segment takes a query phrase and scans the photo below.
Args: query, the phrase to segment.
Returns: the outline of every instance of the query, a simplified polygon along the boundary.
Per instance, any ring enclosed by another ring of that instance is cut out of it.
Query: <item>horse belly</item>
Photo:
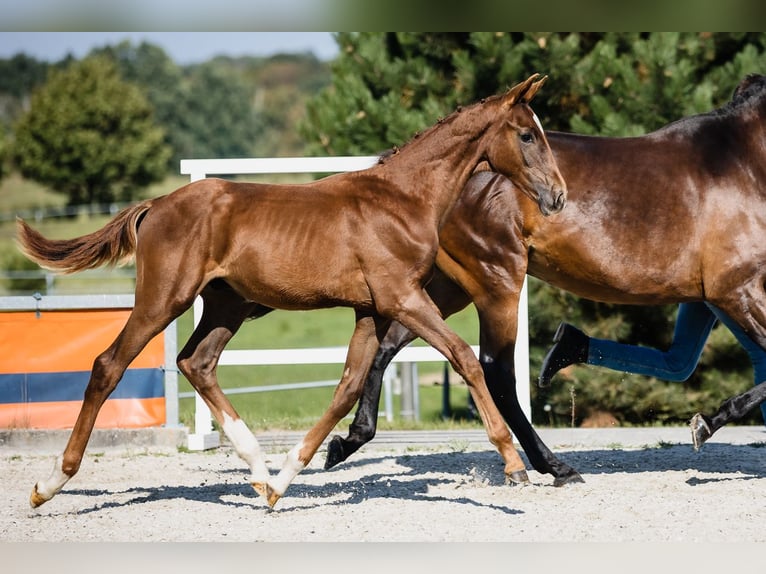
[[[573,255],[560,259],[544,257],[539,253],[530,258],[528,270],[529,274],[554,286],[591,300],[616,304],[634,304],[651,305],[677,302],[694,299],[699,290],[699,281],[695,281],[691,275],[684,270],[689,267],[682,261],[676,261],[677,267],[674,271],[664,265],[658,266],[654,262],[638,261],[634,259],[609,259],[605,265],[603,261],[593,261],[589,254]]]
[[[289,310],[306,310],[339,306],[345,306],[358,308],[372,306],[371,296],[361,271],[350,269],[346,266],[333,265],[329,260],[323,264],[315,259],[275,257],[270,261],[259,260],[257,264],[249,265],[238,264],[232,266],[224,278],[243,298],[274,308]]]

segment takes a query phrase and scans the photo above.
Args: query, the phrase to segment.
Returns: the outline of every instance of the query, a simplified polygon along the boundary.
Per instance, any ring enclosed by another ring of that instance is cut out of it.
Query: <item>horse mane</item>
[[[760,102],[766,94],[766,76],[758,74],[748,74],[740,82],[734,90],[731,99],[722,106],[711,113],[718,115],[724,115],[741,112],[742,106],[751,105],[756,101]]]
[[[748,74],[739,84],[735,89],[732,95],[732,102],[744,101],[756,94],[758,94],[763,90],[766,85],[766,76],[755,74]]]
[[[746,110],[766,104],[766,76],[755,74],[749,74],[739,83],[733,92],[730,100],[719,107],[712,110],[680,118],[659,128],[653,133],[662,134],[677,130],[688,130],[693,126],[697,127],[716,125],[727,120],[741,116]]]
[[[494,95],[489,97],[483,98],[479,101],[469,106],[458,105],[456,109],[447,116],[438,119],[435,123],[428,127],[415,133],[407,142],[400,146],[394,146],[386,150],[379,155],[378,163],[383,164],[389,159],[397,154],[408,146],[413,142],[427,136],[438,128],[446,124],[451,123],[465,110],[473,109],[488,103],[501,99],[503,95]]]

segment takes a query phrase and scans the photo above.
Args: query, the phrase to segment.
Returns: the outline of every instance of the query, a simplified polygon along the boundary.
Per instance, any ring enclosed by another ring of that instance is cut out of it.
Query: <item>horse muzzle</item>
[[[540,193],[538,197],[538,205],[541,212],[545,217],[559,212],[566,206],[566,191],[560,188],[551,188],[542,193]]]

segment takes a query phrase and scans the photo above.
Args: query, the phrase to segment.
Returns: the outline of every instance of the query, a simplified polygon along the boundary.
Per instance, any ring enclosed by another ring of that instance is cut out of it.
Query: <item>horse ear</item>
[[[532,98],[525,96],[535,83],[536,84],[535,80],[540,76],[536,72],[524,81],[511,88],[503,97],[503,105],[506,107],[510,107],[519,101],[527,102]],[[533,96],[542,84],[536,87],[538,88],[534,88],[531,94]],[[540,81],[544,82],[545,78]]]
[[[528,104],[534,97],[540,88],[544,85],[547,80],[548,76],[547,75],[541,77],[538,81],[534,82],[523,96],[523,101]]]

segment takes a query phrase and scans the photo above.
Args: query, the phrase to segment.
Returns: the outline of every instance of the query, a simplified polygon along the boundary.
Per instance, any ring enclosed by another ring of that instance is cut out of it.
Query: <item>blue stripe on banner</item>
[[[0,403],[20,403],[74,401],[81,401],[90,376],[90,371],[79,371],[77,372],[14,374],[0,374]],[[114,392],[110,395],[109,399],[136,399],[164,397],[164,372],[157,368],[146,368],[144,369],[130,369],[126,371]]]

